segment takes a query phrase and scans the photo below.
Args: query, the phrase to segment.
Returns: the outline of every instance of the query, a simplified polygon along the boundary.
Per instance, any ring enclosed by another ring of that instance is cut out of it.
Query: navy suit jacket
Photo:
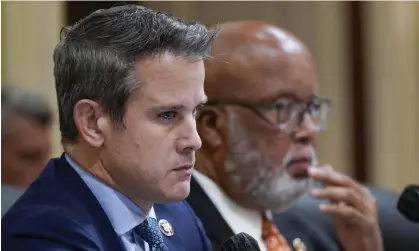
[[[90,251],[120,251],[125,250],[102,207],[88,187],[76,172],[63,157],[50,160],[45,169],[36,180],[2,218],[2,234],[1,243],[3,251],[36,251],[40,250],[51,251],[77,250]],[[174,235],[170,237],[163,235],[164,241],[170,251],[211,251],[211,246],[205,234],[200,221],[186,202],[153,205],[158,219],[165,219],[171,223],[174,229]]]

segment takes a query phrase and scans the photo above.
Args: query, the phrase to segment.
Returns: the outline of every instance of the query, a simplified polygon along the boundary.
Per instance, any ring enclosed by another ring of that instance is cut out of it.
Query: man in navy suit
[[[195,22],[188,22],[136,5],[125,5],[95,12],[73,25],[62,30],[61,39],[54,52],[54,71],[62,141],[65,152],[60,158],[50,160],[45,169],[25,193],[2,219],[2,250],[101,250],[105,251],[136,250],[164,251],[169,250],[190,251],[211,250],[210,245],[206,238],[200,222],[186,202],[181,202],[189,195],[191,175],[195,159],[195,151],[201,147],[201,140],[197,133],[195,118],[198,108],[207,101],[203,86],[205,75],[203,60],[209,55],[212,42],[217,32],[208,32],[204,26]]]

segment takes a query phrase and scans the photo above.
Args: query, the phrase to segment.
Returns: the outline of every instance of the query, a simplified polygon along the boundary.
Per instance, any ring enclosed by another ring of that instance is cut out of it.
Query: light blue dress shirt
[[[143,241],[135,241],[134,236],[133,229],[145,220],[146,216],[140,208],[124,195],[104,183],[83,169],[77,164],[67,155],[64,156],[72,167],[80,176],[87,185],[99,202],[109,219],[114,229],[127,251],[150,251],[147,243]],[[147,217],[157,218],[156,217],[153,207]]]

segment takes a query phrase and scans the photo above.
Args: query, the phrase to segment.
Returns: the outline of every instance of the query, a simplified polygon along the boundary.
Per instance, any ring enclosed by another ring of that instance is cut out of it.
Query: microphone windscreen
[[[409,220],[413,222],[419,222],[419,186],[414,185],[410,185],[405,188],[400,197],[398,202],[397,207],[400,213]]]
[[[248,234],[242,232],[242,233],[237,234],[229,238],[223,243],[221,247],[221,251],[261,251],[257,242],[253,237]]]

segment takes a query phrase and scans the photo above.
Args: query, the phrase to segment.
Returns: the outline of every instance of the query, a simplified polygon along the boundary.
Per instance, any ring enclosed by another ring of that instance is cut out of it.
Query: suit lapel
[[[181,240],[176,234],[170,237],[164,236],[163,235],[164,242],[168,248],[169,250],[184,251],[184,246]]]
[[[186,200],[191,206],[202,222],[205,229],[207,235],[213,244],[216,243],[219,247],[223,242],[234,234],[213,203],[200,186],[196,180],[192,176],[191,183],[191,190],[190,194]]]
[[[169,224],[173,224],[173,221],[169,212],[164,205],[158,204],[154,204],[154,208],[161,233],[162,233],[164,242],[168,248],[169,250],[184,251],[185,246],[182,241],[179,234],[177,233],[177,229],[175,229],[172,225],[174,234],[170,236],[165,233],[162,229],[160,225],[161,220],[166,220]]]
[[[113,228],[109,219],[99,203],[96,198],[81,178],[65,159],[64,154],[63,154],[60,159],[56,159],[54,163],[58,179],[60,183],[64,185],[68,189],[75,193],[85,205],[96,225],[96,229],[100,231],[98,235],[102,237],[102,241],[107,244],[105,244],[106,250],[113,251],[121,251],[125,250],[122,246],[122,244]]]

